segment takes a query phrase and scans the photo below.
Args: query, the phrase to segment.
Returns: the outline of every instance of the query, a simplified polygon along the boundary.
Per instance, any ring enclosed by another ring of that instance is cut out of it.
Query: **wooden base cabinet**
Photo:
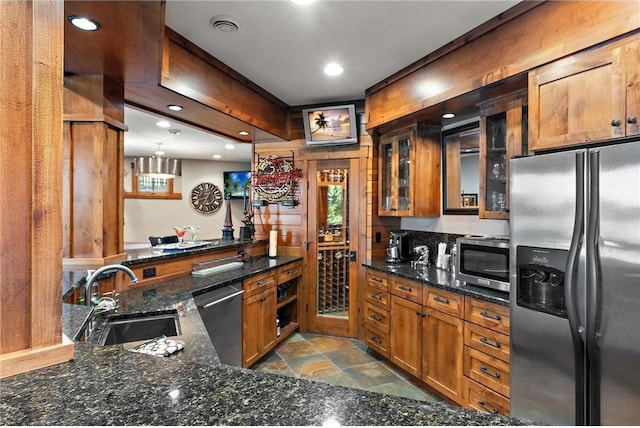
[[[420,378],[422,373],[422,358],[423,318],[422,305],[397,296],[391,296],[391,321],[390,344],[390,361],[415,377]]]
[[[463,406],[469,408],[504,415],[508,415],[510,411],[509,403],[510,391],[510,354],[509,331],[510,321],[508,308],[503,306],[468,297],[465,300],[464,351]]]
[[[276,325],[275,321],[276,305],[276,287],[270,287],[269,289],[244,299],[243,304],[243,367],[249,367],[270,350],[275,345],[276,337]]]
[[[243,311],[242,315],[243,329],[243,367],[250,367],[277,345],[276,344],[295,332],[298,328],[298,306],[297,302],[298,282],[302,272],[302,262],[298,261],[251,277],[243,281]],[[277,334],[277,327],[276,320],[285,314],[289,319],[289,323],[280,329],[280,335]]]
[[[422,378],[424,382],[453,401],[458,403],[462,401],[462,394],[463,390],[462,381],[464,337],[464,320],[455,317],[433,309],[427,309],[423,324],[423,354],[422,367],[423,371]]]
[[[463,407],[505,415],[509,414],[510,379],[509,308],[396,276],[367,270],[367,282],[365,288],[365,343],[372,349],[409,374],[420,380],[437,392]]]
[[[366,270],[366,284],[364,290],[365,312],[364,320],[365,334],[365,343],[372,349],[385,358],[389,358],[390,354],[390,345],[389,336],[390,318],[389,313],[391,305],[388,276],[378,272]]]
[[[464,323],[462,318],[464,297],[460,295],[399,278],[391,279],[391,307],[390,358],[391,362],[422,381],[451,400],[458,403],[462,401],[462,386]]]

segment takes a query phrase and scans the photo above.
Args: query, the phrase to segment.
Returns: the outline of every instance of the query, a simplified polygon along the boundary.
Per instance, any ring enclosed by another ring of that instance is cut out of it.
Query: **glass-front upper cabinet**
[[[509,160],[516,156],[527,154],[527,105],[526,90],[486,102],[481,104],[480,139],[480,188],[479,217],[489,219],[508,219],[509,202],[508,195]]]
[[[432,128],[422,125],[415,125],[380,136],[379,162],[379,191],[378,216],[439,216],[440,212],[439,192],[440,184],[440,153],[439,134]]]

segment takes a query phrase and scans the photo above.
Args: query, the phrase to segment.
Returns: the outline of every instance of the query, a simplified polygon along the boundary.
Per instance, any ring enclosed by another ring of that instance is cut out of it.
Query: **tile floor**
[[[267,355],[252,368],[256,370],[355,388],[425,401],[441,401],[443,400],[412,383],[409,377],[373,353],[360,340],[321,335],[295,333]]]

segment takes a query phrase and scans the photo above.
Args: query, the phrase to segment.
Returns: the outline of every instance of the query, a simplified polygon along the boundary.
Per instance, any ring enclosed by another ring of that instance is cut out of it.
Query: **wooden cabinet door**
[[[623,47],[617,46],[587,51],[555,62],[532,71],[529,76],[529,148],[534,151],[615,138],[623,137],[625,133],[625,105],[624,62]]]
[[[428,308],[423,323],[423,343],[422,380],[430,386],[455,402],[462,403],[463,383],[464,320],[460,319],[433,309]]]
[[[412,375],[419,378],[421,374],[422,359],[422,307],[421,305],[396,296],[391,296],[391,310],[390,314],[391,320],[390,343],[390,361],[397,365]]]
[[[625,81],[626,93],[626,136],[640,135],[640,41],[636,41],[625,46],[625,67],[626,77]]]
[[[275,345],[276,337],[276,289],[273,287],[247,298],[243,302],[243,367],[249,367],[252,365],[269,350]]]
[[[276,338],[276,289],[275,287],[261,293],[260,306],[259,308],[260,312],[259,328],[260,332],[259,351],[262,356],[275,346]]]
[[[526,92],[522,91],[488,101],[481,104],[480,139],[480,149],[479,164],[480,176],[479,191],[480,195],[478,203],[479,219],[508,219],[509,199],[509,159],[527,153],[527,135]]]
[[[411,127],[382,136],[380,141],[379,162],[379,215],[390,216],[413,216],[413,196],[415,169],[415,152],[416,140],[415,127]]]

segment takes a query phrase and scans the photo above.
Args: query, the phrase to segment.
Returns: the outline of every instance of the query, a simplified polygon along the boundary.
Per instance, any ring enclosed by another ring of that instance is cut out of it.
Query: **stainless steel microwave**
[[[456,240],[457,253],[456,268],[456,278],[467,283],[501,291],[509,292],[510,286],[509,263],[509,246],[510,242],[508,237],[461,237]]]

